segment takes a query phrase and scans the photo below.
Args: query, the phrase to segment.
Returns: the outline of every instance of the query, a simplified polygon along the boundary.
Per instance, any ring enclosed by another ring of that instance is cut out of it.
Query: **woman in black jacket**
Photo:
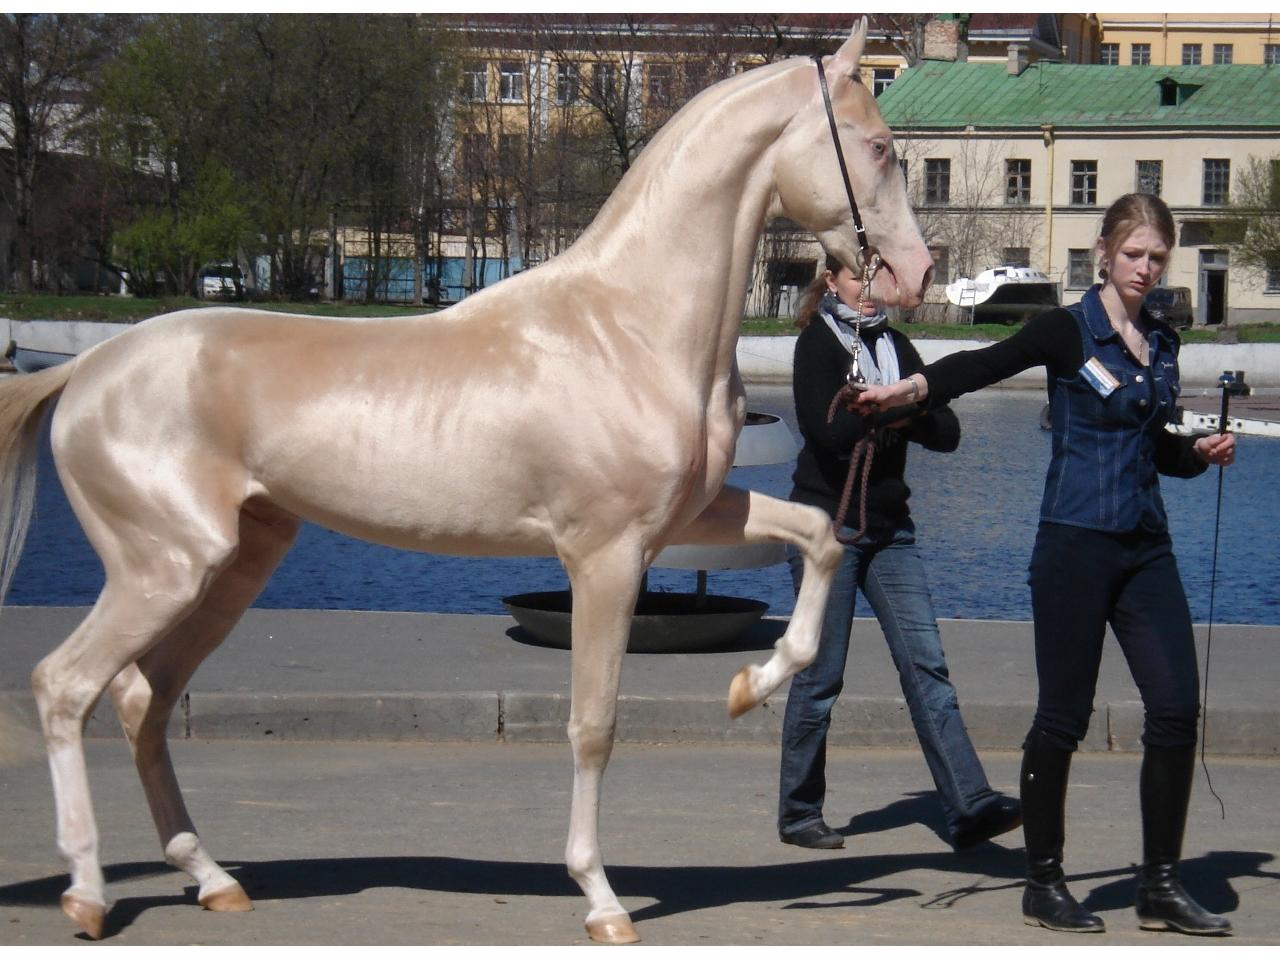
[[[1025,922],[1065,932],[1101,932],[1104,922],[1073,899],[1064,880],[1065,801],[1071,757],[1089,724],[1106,628],[1110,623],[1144,702],[1143,757],[1139,783],[1144,855],[1135,902],[1140,927],[1202,935],[1229,935],[1231,922],[1202,908],[1182,889],[1178,869],[1194,770],[1199,681],[1191,617],[1173,552],[1157,475],[1195,477],[1212,465],[1232,464],[1236,439],[1230,434],[1186,438],[1169,432],[1180,392],[1177,333],[1144,310],[1144,297],[1160,280],[1176,245],[1176,223],[1167,205],[1154,195],[1135,193],[1120,197],[1106,212],[1096,250],[1101,280],[1078,303],[1037,316],[1010,338],[987,348],[951,354],[898,384],[871,388],[857,402],[863,412],[927,398],[931,407],[1038,365],[1046,367],[1053,434],[1052,451],[1029,572],[1039,690],[1036,713],[1025,741],[1021,780],[1028,876],[1022,904]]]
[[[811,848],[839,849],[845,840],[823,820],[826,743],[831,711],[842,688],[857,591],[861,590],[878,619],[900,677],[902,691],[941,802],[951,843],[961,850],[1019,826],[1019,802],[992,791],[966,731],[946,663],[908,505],[910,491],[903,479],[908,441],[945,453],[957,448],[960,425],[948,407],[925,411],[913,404],[866,417],[837,403],[830,423],[827,414],[857,355],[859,372],[868,383],[892,383],[924,366],[907,337],[892,327],[874,304],[862,302],[859,277],[829,257],[824,271],[811,286],[800,307],[793,379],[796,414],[804,443],[797,460],[790,499],[820,507],[835,519],[855,446],[868,437],[875,443],[865,495],[865,529],[860,530],[862,481],[859,473],[842,538],[849,541],[830,591],[816,660],[792,679],[783,728],[778,826],[781,841]],[[804,567],[801,557],[789,548],[788,557],[797,592]]]

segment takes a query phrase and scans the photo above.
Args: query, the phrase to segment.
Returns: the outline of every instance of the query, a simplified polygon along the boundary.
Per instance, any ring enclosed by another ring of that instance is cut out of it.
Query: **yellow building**
[[[1221,64],[1280,65],[1280,13],[1096,13],[1100,30],[1097,63],[1115,65],[1190,66]]]

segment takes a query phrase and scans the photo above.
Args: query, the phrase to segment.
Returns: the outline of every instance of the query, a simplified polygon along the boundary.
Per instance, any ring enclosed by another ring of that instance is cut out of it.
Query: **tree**
[[[898,150],[908,172],[908,190],[920,231],[930,249],[946,250],[946,276],[935,276],[935,283],[945,284],[958,277],[971,277],[985,269],[1005,263],[1011,250],[1026,250],[1030,259],[1034,259],[1041,223],[1038,213],[1028,205],[1009,201],[1006,191],[1007,146],[1003,141],[965,136],[941,156],[927,157],[920,141],[912,139],[908,122],[900,125]],[[931,175],[936,178],[932,186],[926,182]],[[931,169],[929,163],[944,164]]]
[[[235,252],[269,264],[273,292],[292,297],[305,296],[315,281],[324,255],[324,236],[338,212],[377,234],[407,229],[421,196],[421,171],[415,173],[409,159],[423,139],[422,127],[437,128],[445,90],[453,83],[431,20],[411,15],[362,16],[255,14],[162,16],[150,20],[142,36],[125,50],[104,81],[102,142],[119,163],[139,212],[152,218],[141,234],[155,241],[163,224],[174,230],[198,201],[201,172],[209,160],[230,173],[232,192],[222,195],[244,209],[252,226]],[[184,270],[177,264],[166,272],[178,277]]]
[[[1250,156],[1237,178],[1227,215],[1215,231],[1215,238],[1229,246],[1233,266],[1237,265],[1254,274],[1265,274],[1273,270],[1280,277],[1280,153],[1268,157]]]
[[[6,149],[6,171],[12,185],[11,201],[15,223],[15,283],[19,291],[32,290],[35,255],[35,201],[37,177],[51,149],[67,147],[77,136],[83,117],[82,104],[89,82],[108,53],[115,49],[119,36],[133,23],[131,18],[84,14],[19,14],[0,14],[0,106],[5,122],[0,122],[0,142]]]

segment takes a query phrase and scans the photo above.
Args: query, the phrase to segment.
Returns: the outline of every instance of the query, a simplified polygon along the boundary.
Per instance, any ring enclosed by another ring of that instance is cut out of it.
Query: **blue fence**
[[[467,295],[471,284],[478,288],[491,285],[521,269],[520,257],[514,256],[505,260],[490,258],[475,261],[475,281],[469,285],[465,275],[466,259],[460,258],[426,259],[423,264],[423,296],[432,300],[433,287],[438,287],[440,301],[455,302]],[[375,273],[380,278],[375,282],[373,300],[380,302],[412,302],[414,298],[414,264],[411,258],[382,258]],[[348,300],[366,300],[368,258],[353,257],[344,259],[342,267],[342,298]],[[438,264],[441,268],[437,275]]]

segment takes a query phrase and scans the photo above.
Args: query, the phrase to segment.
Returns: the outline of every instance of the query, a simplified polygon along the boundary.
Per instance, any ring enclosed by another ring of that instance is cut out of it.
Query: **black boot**
[[[1101,918],[1085,910],[1071,895],[1066,888],[1062,866],[1066,788],[1072,752],[1062,749],[1033,726],[1025,742],[1020,782],[1023,823],[1028,869],[1028,878],[1021,905],[1025,923],[1063,932],[1088,933],[1104,932],[1105,927]]]
[[[1194,770],[1195,744],[1184,747],[1146,747],[1140,777],[1140,798],[1143,829],[1144,863],[1140,871],[1135,907],[1141,928],[1149,930],[1173,930],[1192,935],[1223,936],[1232,934],[1231,925],[1227,919],[1204,909],[1187,894],[1179,880],[1178,868]]]

